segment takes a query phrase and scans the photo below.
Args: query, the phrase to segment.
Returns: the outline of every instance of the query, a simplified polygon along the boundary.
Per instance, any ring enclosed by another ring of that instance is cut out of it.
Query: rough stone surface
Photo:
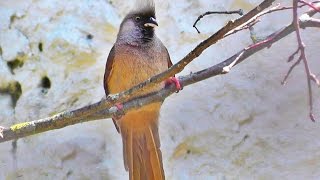
[[[287,58],[297,47],[295,36],[291,35],[269,49],[263,50],[233,70],[230,74],[213,78],[194,85],[167,99],[162,107],[160,127],[164,165],[167,179],[317,179],[320,175],[320,143],[318,139],[319,123],[312,123],[308,118],[307,93],[305,77],[302,64],[297,68],[285,87],[280,84],[290,65],[286,63]],[[79,0],[62,1],[56,0],[17,0],[7,1],[1,0],[0,5],[0,125],[9,126],[14,123],[43,118],[61,111],[73,109],[98,101],[104,96],[102,81],[106,58],[115,38],[120,21],[132,6],[133,2],[115,0],[111,1],[97,0],[93,1]],[[121,138],[110,120],[105,120],[81,124],[54,131],[48,132],[18,140],[16,153],[12,153],[12,142],[0,143],[0,179],[127,179],[122,160]],[[258,4],[259,0],[229,0],[225,1],[195,0],[164,1],[157,1],[158,19],[160,26],[157,33],[169,50],[172,59],[175,63],[200,42],[224,25],[228,20],[236,18],[236,15],[207,17],[199,23],[200,35],[192,28],[192,24],[199,14],[209,10],[226,10],[242,8],[246,11]],[[251,43],[248,31],[244,31],[220,42],[210,48],[199,58],[187,67],[181,74],[187,74],[204,68],[219,62]],[[307,47],[307,54],[313,70],[319,75],[319,57],[320,41],[319,30],[303,30],[304,37]],[[291,11],[267,16],[256,28],[257,34],[262,37],[291,22]],[[319,90],[314,85],[316,118],[320,118]],[[20,84],[22,92],[15,104],[12,98],[16,93]],[[42,83],[46,77],[50,80],[50,85]],[[287,0],[281,3],[291,3]]]

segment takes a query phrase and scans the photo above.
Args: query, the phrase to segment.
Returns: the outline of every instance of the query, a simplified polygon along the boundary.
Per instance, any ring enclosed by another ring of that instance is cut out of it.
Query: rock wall
[[[308,118],[307,93],[305,77],[302,65],[297,68],[285,87],[280,84],[290,65],[286,63],[287,58],[297,47],[294,35],[290,35],[270,48],[262,51],[234,69],[230,74],[213,78],[186,88],[178,94],[169,97],[162,107],[160,127],[164,165],[167,179],[317,179],[320,175],[320,141],[318,140],[319,124],[311,122]],[[0,125],[7,126],[17,123],[46,117],[65,110],[74,109],[100,100],[104,95],[102,81],[106,58],[116,36],[119,24],[132,5],[133,1],[75,0],[66,1],[52,0],[17,0],[7,1],[1,0],[0,8]],[[12,153],[12,143],[8,142],[0,144],[0,179],[127,179],[122,160],[121,138],[109,119],[81,124],[32,136],[18,140],[16,153]],[[226,10],[242,8],[246,11],[259,4],[259,0],[231,0],[223,1],[197,0],[191,1],[187,0],[169,1],[157,1],[157,13],[160,26],[156,32],[168,48],[173,62],[177,62],[200,42],[217,30],[236,15],[211,16],[203,19],[198,26],[203,34],[198,34],[191,26],[200,13],[210,10]],[[215,44],[184,70],[181,75],[200,70],[223,60],[251,43],[248,31],[244,31]],[[258,36],[264,36],[291,22],[291,11],[271,14],[256,26]],[[320,41],[319,30],[303,30],[307,53],[312,69],[319,74],[319,55]],[[319,91],[314,85],[316,117],[320,118]],[[287,0],[280,2],[285,3],[292,2]]]

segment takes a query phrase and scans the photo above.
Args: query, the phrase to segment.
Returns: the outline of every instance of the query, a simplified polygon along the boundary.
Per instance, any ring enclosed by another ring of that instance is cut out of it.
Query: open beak
[[[155,18],[151,17],[150,18],[147,22],[147,23],[144,24],[145,27],[150,27],[154,28],[158,26],[158,24]]]

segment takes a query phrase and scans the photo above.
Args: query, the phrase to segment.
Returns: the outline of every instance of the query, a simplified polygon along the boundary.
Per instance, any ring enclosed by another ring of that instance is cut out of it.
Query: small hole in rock
[[[40,52],[43,52],[43,43],[41,41],[38,45],[38,48]]]
[[[17,103],[17,102],[22,94],[22,89],[20,83],[17,81],[13,81],[15,82],[11,82],[5,85],[4,87],[0,87],[0,93],[2,94],[6,94],[10,95],[11,99],[12,107],[15,108]]]
[[[22,91],[21,84],[17,81],[10,83],[7,90],[7,93],[11,95],[12,105],[13,109],[14,107],[15,109],[17,102],[22,94]]]
[[[17,150],[17,146],[18,148],[17,144],[17,140],[12,141],[12,145],[11,143],[12,146],[11,153],[16,154]]]
[[[89,34],[85,37],[88,37],[86,38],[90,40],[93,39],[93,35],[91,34]]]
[[[52,88],[51,87],[51,83],[50,79],[46,76],[44,76],[41,80],[41,87],[45,88],[46,89]]]
[[[19,67],[22,67],[24,63],[23,61],[18,59],[17,57],[16,59],[15,59],[12,61],[7,62],[7,66],[8,66],[12,74],[14,74],[14,70]]]
[[[73,171],[71,170],[69,170],[66,175],[68,177],[72,175]]]

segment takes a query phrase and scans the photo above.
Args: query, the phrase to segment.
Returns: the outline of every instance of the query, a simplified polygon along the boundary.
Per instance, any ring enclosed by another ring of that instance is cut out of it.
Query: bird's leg
[[[176,92],[178,93],[179,91],[183,89],[183,88],[180,83],[179,79],[175,77],[171,77],[167,80],[166,80],[165,84],[167,85],[165,86],[168,86],[172,84],[173,83],[174,83],[177,90]]]
[[[124,114],[123,109],[123,104],[119,103],[118,103],[116,104],[115,105],[116,109],[117,107],[117,112],[114,113],[112,117],[112,119],[118,133],[120,133],[120,129],[118,124],[117,121],[121,119],[121,118]]]
[[[119,103],[116,103],[115,106],[117,108],[117,112],[113,114],[113,119],[117,120],[121,118],[124,114],[123,108],[123,104]]]

